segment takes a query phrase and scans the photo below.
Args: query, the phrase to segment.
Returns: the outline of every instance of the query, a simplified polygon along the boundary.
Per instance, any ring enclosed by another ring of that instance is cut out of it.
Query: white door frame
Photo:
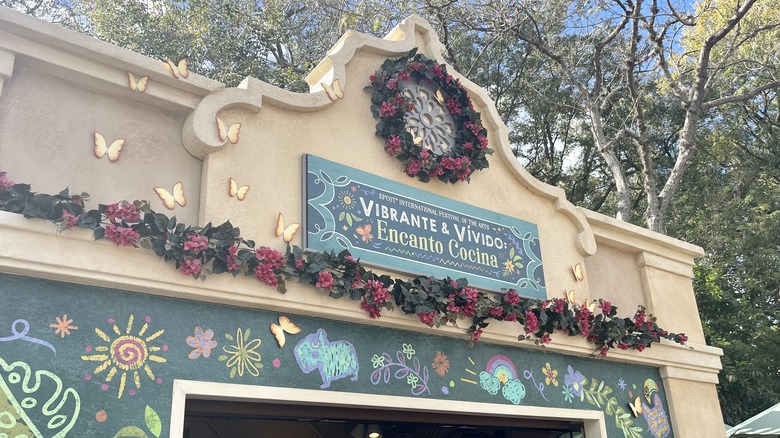
[[[174,380],[171,413],[170,438],[182,438],[184,433],[185,404],[187,399],[218,400],[242,402],[271,402],[276,404],[314,405],[347,408],[367,408],[387,410],[397,410],[444,414],[458,414],[508,418],[561,420],[583,422],[586,438],[607,438],[605,418],[603,411],[525,406],[424,398],[417,398],[358,393],[275,387],[182,380]]]

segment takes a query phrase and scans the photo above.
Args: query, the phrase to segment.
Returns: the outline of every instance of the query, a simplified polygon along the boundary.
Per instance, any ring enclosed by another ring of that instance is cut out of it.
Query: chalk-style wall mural
[[[0,299],[4,306],[0,316],[0,436],[54,437],[81,436],[158,438],[169,434],[170,408],[173,380],[180,379],[399,396],[426,399],[445,399],[500,404],[598,410],[605,414],[609,437],[673,438],[664,389],[658,369],[596,359],[560,355],[541,349],[527,349],[483,343],[470,347],[468,341],[405,331],[259,310],[188,301],[109,289],[0,274]]]

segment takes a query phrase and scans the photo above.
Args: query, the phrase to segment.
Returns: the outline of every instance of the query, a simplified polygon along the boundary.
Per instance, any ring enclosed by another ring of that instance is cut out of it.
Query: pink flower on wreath
[[[412,70],[417,71],[418,71],[424,68],[424,63],[417,61],[419,62],[413,62],[410,67],[411,67]]]
[[[110,223],[116,223],[121,222],[132,223],[136,222],[140,219],[140,215],[134,204],[117,203],[106,206],[104,213]]]
[[[410,78],[409,74],[404,70],[403,70],[398,73],[398,78],[401,80],[409,80]]]
[[[302,271],[303,267],[304,259],[302,258],[298,258],[300,259],[296,259],[295,264],[296,269],[300,271],[301,269]]]
[[[606,357],[609,349],[609,347],[605,346],[603,347],[602,347],[599,353],[600,356],[605,357]]]
[[[76,226],[78,222],[78,217],[73,215],[69,212],[67,210],[63,210],[63,214],[62,215],[61,220],[64,225],[65,229],[70,229]]]
[[[394,134],[387,139],[385,149],[387,153],[394,156],[398,155],[401,151],[401,138],[397,135]]]
[[[482,330],[484,329],[479,328],[473,332],[471,336],[472,342],[478,342],[484,331]]]
[[[430,327],[434,326],[434,318],[436,315],[436,311],[432,311],[430,312],[418,313],[418,317],[422,323]]]
[[[635,326],[639,328],[641,328],[643,325],[645,321],[645,313],[641,311],[638,311],[635,316],[634,318]]]
[[[447,312],[456,313],[460,312],[460,308],[456,303],[455,295],[450,293],[449,298],[450,300],[446,308]]]
[[[107,239],[113,242],[118,246],[134,246],[140,238],[140,234],[132,229],[127,227],[120,226],[112,223],[107,225],[105,229],[104,236]]]
[[[405,173],[410,176],[414,176],[415,175],[421,170],[422,166],[421,162],[418,160],[412,160],[408,162],[406,166]]]
[[[468,150],[472,150],[474,147],[474,146],[473,142],[465,142],[463,145],[464,148]]]
[[[209,240],[206,236],[202,236],[196,233],[190,233],[188,236],[188,240],[184,242],[183,247],[185,251],[190,251],[199,252],[206,248]]]
[[[645,345],[640,343],[641,344],[636,344],[634,347],[635,350],[639,352],[643,351],[645,349]]]
[[[444,78],[443,69],[440,65],[436,64],[430,67],[430,69],[431,73],[438,78]]]
[[[474,134],[472,135],[478,136],[481,131],[483,130],[483,126],[480,124],[475,123],[471,121],[465,121],[463,125],[464,128],[469,130]]]
[[[564,306],[566,302],[566,300],[562,298],[554,298],[553,301],[553,306],[552,311],[556,313],[562,313],[564,309]]]
[[[398,80],[396,78],[392,78],[387,81],[386,86],[387,88],[392,90],[392,89],[396,88]]]
[[[488,140],[486,137],[479,135],[477,135],[477,140],[479,141],[480,145],[480,149],[482,149],[486,148],[488,144]]]
[[[201,259],[188,259],[179,264],[179,272],[184,275],[191,275],[198,276],[202,272]]]
[[[334,281],[332,274],[328,271],[321,271],[319,274],[318,280],[315,285],[318,288],[327,289],[333,287]]]
[[[446,105],[450,113],[453,114],[457,115],[461,114],[462,110],[462,108],[459,102],[454,98],[451,98],[446,100]]]
[[[352,255],[348,255],[344,257],[345,262],[352,264],[356,264],[357,262],[357,261]]]
[[[5,172],[0,172],[0,190],[9,190],[15,186],[15,182],[11,181],[6,177],[7,173]]]
[[[362,280],[359,272],[355,272],[355,276],[351,285],[352,290],[353,289],[359,289],[364,288],[364,284]]]
[[[394,104],[392,104],[389,102],[383,102],[380,108],[380,112],[382,116],[387,117],[389,117],[395,115],[397,108]]]
[[[542,337],[541,337],[539,341],[544,345],[545,345],[551,342],[552,339],[551,338],[548,333],[544,333]]]
[[[515,313],[508,313],[510,314],[506,314],[503,319],[505,321],[512,322],[517,321],[517,314]]]
[[[515,290],[511,289],[503,296],[503,297],[506,302],[510,304],[515,305],[519,304],[520,300],[520,296],[519,295]]]
[[[602,313],[606,315],[606,314],[610,314],[612,305],[610,301],[606,300],[601,300],[600,304],[599,302],[598,308],[602,309]]]

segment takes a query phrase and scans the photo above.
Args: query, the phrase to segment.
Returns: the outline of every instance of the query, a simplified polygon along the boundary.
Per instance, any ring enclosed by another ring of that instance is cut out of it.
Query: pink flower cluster
[[[78,216],[75,216],[66,210],[64,210],[62,215],[61,220],[65,228],[66,229],[70,229],[74,227],[75,227],[78,222]]]
[[[140,214],[134,204],[122,203],[117,203],[106,206],[104,214],[110,223],[115,223],[124,222],[129,224],[137,222],[140,218]]]
[[[227,269],[230,272],[239,272],[240,268],[237,262],[238,246],[233,245],[227,248],[228,255],[226,259]]]
[[[380,112],[382,116],[386,117],[390,117],[396,114],[397,109],[396,105],[393,104],[388,101],[385,102],[383,102],[380,108]]]
[[[531,310],[527,310],[525,314],[525,333],[532,333],[536,332],[539,327],[539,322],[537,317]]]
[[[7,173],[5,172],[0,172],[0,190],[9,190],[15,186],[15,183],[11,181],[6,177]]]
[[[188,240],[184,242],[183,246],[185,251],[199,252],[205,249],[209,241],[209,240],[206,236],[202,236],[196,233],[189,233],[188,236]]]
[[[369,304],[365,296],[361,298],[361,308],[367,311],[372,319],[375,319],[381,316],[381,310],[375,306],[371,304]]]
[[[254,274],[257,279],[267,285],[275,288],[278,284],[277,271],[283,267],[285,263],[284,255],[280,252],[271,248],[261,247],[256,252],[256,258],[259,262],[254,270]]]
[[[111,223],[106,226],[104,234],[104,237],[113,242],[118,246],[134,246],[140,238],[140,234],[131,228]]]
[[[434,326],[434,319],[438,312],[434,311],[430,311],[432,312],[417,313],[418,317],[422,323],[430,327]]]
[[[193,259],[188,259],[180,263],[178,271],[184,275],[189,275],[198,276],[202,271],[202,263],[200,259],[197,258]]]
[[[508,303],[512,305],[516,305],[520,303],[520,298],[519,294],[513,289],[508,290],[503,296],[503,300]]]
[[[393,156],[398,155],[401,151],[401,140],[399,136],[394,134],[388,138],[385,149],[387,153]]]
[[[332,274],[328,271],[320,271],[318,279],[315,286],[322,289],[327,289],[331,288],[334,284],[334,280]]]
[[[448,109],[448,110],[451,114],[458,115],[462,113],[462,107],[458,101],[454,98],[450,98],[446,100],[446,105]]]

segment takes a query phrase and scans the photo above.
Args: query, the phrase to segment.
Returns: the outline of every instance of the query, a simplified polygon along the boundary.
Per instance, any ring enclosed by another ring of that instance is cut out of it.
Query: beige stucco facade
[[[534,179],[517,161],[509,148],[508,132],[486,92],[453,71],[470,93],[488,131],[491,148],[490,168],[474,174],[469,184],[422,183],[401,173],[398,161],[383,152],[369,108],[370,94],[364,91],[369,76],[385,59],[402,55],[414,47],[443,64],[442,47],[431,27],[419,17],[409,17],[384,39],[348,32],[308,77],[311,93],[289,93],[250,77],[235,89],[193,73],[186,80],[173,77],[160,62],[0,7],[0,168],[15,180],[30,183],[37,192],[55,193],[67,186],[74,192],[90,192],[90,205],[147,198],[158,212],[168,212],[152,189],[156,186],[168,189],[181,180],[188,201],[185,207],[177,205],[171,213],[188,224],[229,221],[260,243],[283,250],[285,243],[273,234],[279,211],[290,222],[302,221],[301,157],[308,153],[448,198],[537,224],[543,248],[544,274],[550,299],[573,289],[579,298],[608,298],[628,317],[639,304],[647,307],[665,329],[689,335],[687,347],[665,341],[643,352],[613,350],[605,360],[659,367],[666,390],[676,437],[722,437],[722,421],[715,388],[722,350],[705,345],[691,282],[694,259],[702,254],[701,248],[574,206],[565,199],[563,191]],[[332,299],[304,285],[290,283],[284,296],[250,278],[217,276],[201,282],[180,274],[146,250],[118,248],[107,241],[93,241],[90,231],[77,229],[59,234],[53,224],[0,211],[0,272],[131,290],[138,292],[368,323],[370,318],[352,302]],[[409,328],[435,336],[464,337],[458,328],[428,329],[396,310],[371,323],[396,328]],[[127,141],[117,162],[97,158],[93,152],[93,131],[101,133],[109,143],[121,138]],[[491,323],[482,342],[516,345],[521,326],[506,323]],[[595,351],[584,340],[556,336],[546,350],[570,355],[591,356]],[[215,115],[228,124],[241,123],[240,139],[235,145],[218,140]],[[338,80],[344,87],[344,100],[331,101],[319,84]],[[244,202],[227,195],[228,178],[251,187]],[[136,77],[150,77],[144,94],[128,88],[128,71]],[[579,262],[585,266],[586,280],[578,283],[570,268]],[[530,343],[520,343],[521,348],[539,349]]]

